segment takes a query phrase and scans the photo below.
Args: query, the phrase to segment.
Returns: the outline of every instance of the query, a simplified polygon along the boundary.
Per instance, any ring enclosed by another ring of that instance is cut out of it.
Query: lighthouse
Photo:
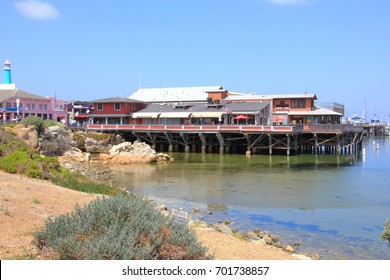
[[[11,84],[11,64],[9,60],[6,60],[4,63],[4,84]]]

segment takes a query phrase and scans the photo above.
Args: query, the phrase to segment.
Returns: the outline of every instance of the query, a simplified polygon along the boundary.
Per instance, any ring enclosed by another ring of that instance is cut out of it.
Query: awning
[[[75,114],[74,118],[88,118],[91,116],[87,114],[76,114],[78,115]]]
[[[132,114],[132,118],[158,118],[158,115],[161,113],[151,112],[137,112]]]
[[[196,118],[217,118],[221,117],[224,113],[225,112],[196,112],[192,113],[191,117]]]
[[[160,118],[188,118],[191,113],[189,112],[163,112],[165,113],[161,113]]]

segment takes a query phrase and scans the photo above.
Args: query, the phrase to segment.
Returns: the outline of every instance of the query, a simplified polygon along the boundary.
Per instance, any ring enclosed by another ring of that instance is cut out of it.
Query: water
[[[200,208],[201,212],[193,218],[203,216],[206,221],[213,222],[228,220],[240,231],[249,231],[257,228],[270,231],[279,236],[283,244],[301,244],[295,249],[306,254],[317,253],[324,259],[390,259],[390,249],[385,242],[380,240],[384,222],[390,217],[390,138],[370,138],[364,142],[365,155],[315,155],[283,156],[253,155],[249,157],[242,155],[231,155],[184,153],[174,153],[175,162],[163,164],[132,166],[121,169],[117,178],[121,184],[137,194],[155,199],[159,203],[186,209]],[[221,210],[207,209],[211,204],[219,204],[223,206]],[[213,215],[205,215],[204,211],[212,211]],[[379,144],[379,150],[374,144]]]

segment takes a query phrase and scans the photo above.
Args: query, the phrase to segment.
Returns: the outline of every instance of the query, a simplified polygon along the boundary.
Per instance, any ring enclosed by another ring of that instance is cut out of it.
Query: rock
[[[192,212],[196,213],[201,211],[200,210],[199,208],[198,208],[193,208]]]
[[[24,143],[30,147],[35,149],[38,148],[39,144],[38,137],[38,133],[35,127],[36,126],[30,126],[26,127],[22,124],[17,124],[16,126],[12,128],[12,133],[24,141]]]
[[[233,231],[227,226],[223,224],[216,224],[212,226],[218,231],[228,235],[233,235]]]
[[[173,161],[173,157],[172,159],[168,154],[161,153],[159,153],[155,155],[156,161],[159,162]]]
[[[94,153],[108,153],[110,149],[114,146],[119,144],[123,142],[123,138],[119,135],[115,135],[102,133],[85,133],[83,134],[77,134],[79,138],[80,136],[84,138],[85,151],[87,152]],[[82,143],[81,139],[79,139],[79,142]]]
[[[120,164],[118,165],[137,163],[148,163],[156,161],[156,152],[148,145],[144,143],[140,142],[135,142],[132,144],[129,142],[123,142],[110,148],[107,154],[100,154],[99,158],[106,164]]]
[[[273,243],[277,243],[279,241],[279,237],[275,235],[272,235],[271,233],[270,238],[272,239]]]
[[[292,254],[293,257],[295,257],[300,260],[311,260],[311,258],[307,256],[299,254]]]
[[[225,211],[227,210],[227,206],[222,204],[216,203],[212,204],[210,204],[208,205],[208,209],[219,211]]]
[[[245,234],[245,238],[250,241],[258,241],[260,240],[260,236],[259,238],[258,235],[254,232],[249,232]]]
[[[44,133],[47,134],[45,133],[49,133],[53,135],[58,135],[63,128],[62,128],[58,126],[52,126],[47,128],[46,128]]]
[[[294,253],[295,251],[295,249],[289,245],[288,245],[283,249],[286,250],[287,252]]]
[[[316,260],[320,260],[320,255],[316,253],[313,253],[310,257],[312,258],[310,259]]]
[[[212,215],[212,212],[208,211],[204,212],[206,215]]]
[[[85,162],[86,160],[86,155],[79,149],[74,147],[70,147],[72,148],[66,152],[65,152],[63,156],[59,157],[59,161],[64,164],[64,163],[81,162]]]
[[[273,241],[269,235],[264,235],[262,239],[263,240],[264,240],[266,244],[271,245],[273,244]]]

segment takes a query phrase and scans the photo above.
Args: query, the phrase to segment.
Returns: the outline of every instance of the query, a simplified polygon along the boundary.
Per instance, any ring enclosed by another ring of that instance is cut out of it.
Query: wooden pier
[[[325,154],[332,154],[355,153],[360,149],[363,136],[367,133],[364,127],[340,124],[310,125],[302,125],[265,126],[251,125],[90,125],[86,126],[87,131],[91,131],[122,134],[127,141],[137,140],[150,144],[156,151],[181,152],[221,153],[270,154],[285,154],[289,155],[302,153]]]

